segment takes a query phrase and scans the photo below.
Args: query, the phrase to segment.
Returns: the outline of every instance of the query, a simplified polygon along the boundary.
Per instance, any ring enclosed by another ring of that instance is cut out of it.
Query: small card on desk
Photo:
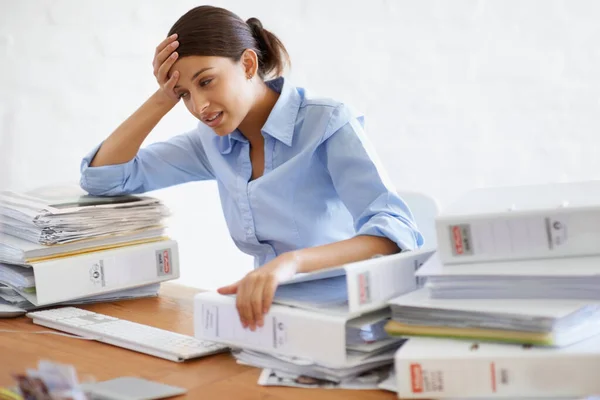
[[[142,378],[134,377],[122,377],[114,379],[96,383],[82,385],[85,393],[89,395],[92,400],[147,400],[162,399],[174,396],[181,395],[186,393],[186,389],[147,380]]]

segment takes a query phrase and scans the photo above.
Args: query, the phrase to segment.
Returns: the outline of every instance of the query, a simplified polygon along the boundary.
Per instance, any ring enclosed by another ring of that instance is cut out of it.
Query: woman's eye
[[[180,99],[185,98],[187,97],[187,93],[183,93],[179,95],[178,98]]]
[[[207,80],[200,81],[200,86],[203,87],[209,84],[212,80],[213,79],[205,79]]]

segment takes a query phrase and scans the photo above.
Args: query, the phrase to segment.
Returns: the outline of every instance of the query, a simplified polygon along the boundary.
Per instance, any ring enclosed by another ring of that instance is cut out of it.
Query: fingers
[[[265,279],[259,279],[255,284],[253,288],[250,300],[251,311],[252,315],[252,321],[249,321],[250,329],[255,330],[256,326],[261,327],[263,326],[263,295],[266,283]]]
[[[239,281],[231,285],[219,288],[217,291],[221,294],[226,295],[236,294],[237,291],[240,283],[242,281]]]
[[[164,62],[161,63],[155,71],[155,75],[157,79],[160,83],[166,82],[168,79],[168,73],[171,68],[179,56],[177,52],[171,52]]]
[[[172,42],[177,39],[178,35],[176,33],[166,38],[156,47],[155,52],[155,58],[161,51],[165,49],[166,46]]]
[[[263,296],[262,301],[262,314],[263,316],[268,313],[272,304],[273,299],[278,285],[276,279],[272,278],[265,284],[262,295]]]
[[[240,320],[244,328],[249,327],[252,331],[256,330],[256,327],[263,327],[263,293],[267,277],[259,274],[250,273],[242,281],[238,290],[236,298],[236,304],[240,318]]]
[[[171,76],[165,84],[164,86],[164,90],[165,90],[169,93],[173,93],[174,97],[175,96],[177,95],[174,93],[174,87],[177,83],[179,77],[179,73],[178,71],[174,71]]]
[[[174,41],[164,48],[160,53],[155,56],[153,64],[154,66],[155,71],[157,71],[160,66],[167,61],[172,54],[179,45],[179,41]]]
[[[243,279],[238,290],[236,297],[236,305],[242,326],[245,328],[251,325],[249,324],[253,319],[253,317],[250,300],[251,292],[252,285],[248,285],[249,278],[248,276]]]
[[[278,284],[275,274],[269,273],[263,273],[251,272],[243,279],[235,284],[218,289],[219,294],[236,294],[236,306],[242,326],[253,331],[258,327],[264,327],[264,316],[270,309]]]

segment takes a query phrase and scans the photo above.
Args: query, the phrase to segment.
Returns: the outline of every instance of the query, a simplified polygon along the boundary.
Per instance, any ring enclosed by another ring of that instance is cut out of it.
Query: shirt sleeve
[[[397,193],[377,157],[364,131],[363,125],[364,119],[351,113],[346,106],[340,105],[334,112],[324,140],[324,161],[337,192],[353,217],[356,234],[386,237],[396,243],[402,251],[416,249],[422,246],[424,240],[415,223],[410,209]]]
[[[80,184],[82,188],[92,195],[107,196],[142,193],[175,185],[191,181],[207,180],[214,179],[214,173],[199,137],[199,132],[195,130],[172,138],[167,141],[155,143],[139,150],[137,154],[130,162],[119,164],[96,167],[89,166],[101,145],[96,146],[81,162],[81,173]]]

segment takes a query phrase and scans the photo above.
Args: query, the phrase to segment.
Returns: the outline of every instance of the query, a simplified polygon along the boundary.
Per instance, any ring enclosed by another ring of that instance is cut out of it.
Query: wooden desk
[[[296,399],[396,399],[395,394],[383,391],[364,391],[262,387],[257,384],[260,369],[240,365],[228,354],[221,354],[184,362],[177,363],[94,341],[79,340],[56,335],[16,333],[0,333],[0,387],[14,386],[11,373],[24,372],[26,368],[37,367],[38,360],[43,359],[74,365],[81,380],[86,376],[92,376],[99,381],[124,376],[137,376],[186,388],[189,394],[177,398],[206,399],[267,399],[271,400]],[[81,306],[89,310],[193,336],[193,297],[198,290],[174,284],[163,284],[160,297]],[[26,331],[47,330],[47,328],[33,324],[27,316],[10,319],[0,319],[0,329]]]

